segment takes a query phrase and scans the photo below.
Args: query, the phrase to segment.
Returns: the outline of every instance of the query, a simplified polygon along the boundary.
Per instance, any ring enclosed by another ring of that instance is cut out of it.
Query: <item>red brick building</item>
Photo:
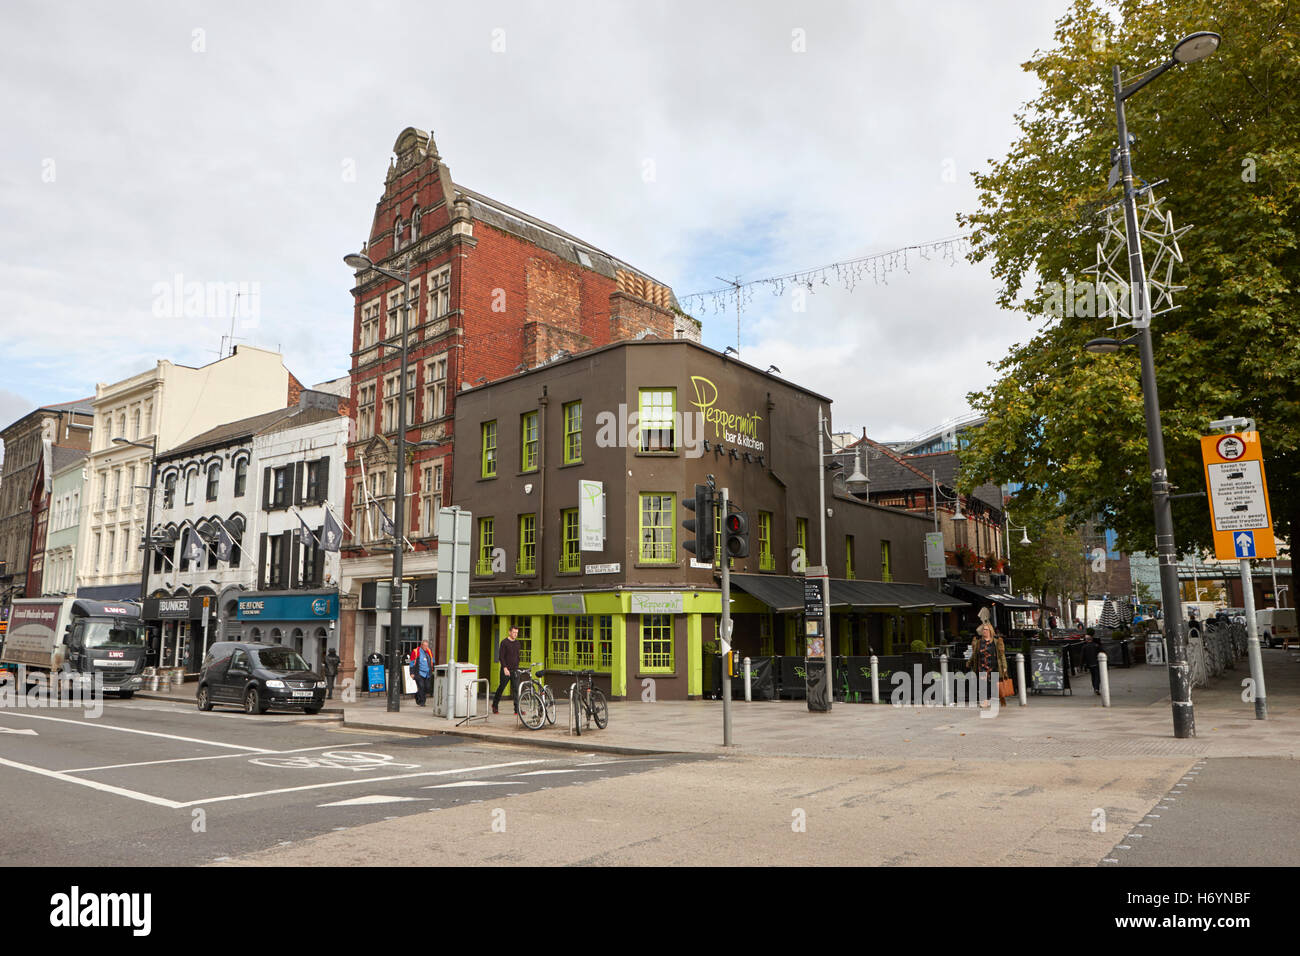
[[[409,127],[398,138],[364,251],[377,265],[394,272],[410,271],[408,326],[402,328],[402,284],[368,269],[355,276],[350,409],[355,427],[348,449],[346,501],[340,516],[347,522],[341,588],[341,649],[345,672],[384,645],[387,615],[375,613],[376,582],[389,578],[392,546],[381,533],[377,502],[393,516],[396,472],[394,450],[400,389],[400,350],[377,343],[408,333],[407,441],[435,443],[409,450],[406,468],[405,526],[413,551],[405,561],[405,574],[415,585],[401,638],[404,646],[438,634],[431,580],[436,573],[435,534],[437,509],[451,502],[456,393],[463,388],[508,377],[564,355],[626,339],[650,337],[700,339],[700,323],[682,312],[670,287],[565,231],[456,183],[429,134]],[[469,455],[480,454],[480,435],[469,436]]]

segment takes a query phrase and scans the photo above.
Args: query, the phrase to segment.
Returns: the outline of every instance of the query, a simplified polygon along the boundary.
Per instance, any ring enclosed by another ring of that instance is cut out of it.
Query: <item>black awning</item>
[[[961,591],[980,603],[996,604],[1009,610],[1036,610],[1040,607],[1038,603],[1020,598],[1010,594],[958,581],[953,581],[948,583],[954,592]]]
[[[140,591],[140,583],[138,582],[128,584],[101,586],[85,586],[77,589],[76,597],[102,602],[123,601],[139,601]]]
[[[968,602],[920,584],[829,579],[830,606],[834,608],[861,610],[910,610],[917,611],[967,606]],[[804,609],[803,578],[792,576],[733,574],[730,579],[733,585],[751,595],[779,613],[801,613]]]

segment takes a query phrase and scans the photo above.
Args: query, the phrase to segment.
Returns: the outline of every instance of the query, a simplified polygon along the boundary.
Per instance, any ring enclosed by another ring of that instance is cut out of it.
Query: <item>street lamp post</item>
[[[393,520],[395,538],[391,572],[392,584],[390,595],[390,627],[385,647],[388,658],[387,693],[387,712],[400,712],[401,664],[397,657],[402,625],[404,589],[403,582],[405,483],[405,448],[408,359],[409,307],[410,270],[398,273],[379,267],[366,255],[358,253],[345,256],[344,263],[356,269],[370,269],[402,284],[402,327],[400,335],[400,378],[398,402],[398,424],[395,450],[397,458],[394,513]],[[388,345],[392,339],[381,341],[381,345]]]
[[[1121,344],[1136,344],[1139,350],[1153,500],[1156,543],[1161,584],[1174,733],[1176,739],[1195,736],[1194,712],[1191,698],[1186,636],[1183,626],[1167,467],[1164,449],[1150,328],[1151,316],[1137,217],[1129,138],[1124,103],[1130,96],[1176,65],[1200,61],[1215,51],[1221,37],[1208,31],[1189,34],[1175,46],[1168,61],[1125,87],[1118,64],[1113,67],[1113,84],[1118,136],[1119,160],[1124,192],[1125,236],[1129,262],[1131,312],[1141,313],[1134,323],[1137,333],[1124,343],[1108,340],[1095,340],[1093,351],[1114,351]]]

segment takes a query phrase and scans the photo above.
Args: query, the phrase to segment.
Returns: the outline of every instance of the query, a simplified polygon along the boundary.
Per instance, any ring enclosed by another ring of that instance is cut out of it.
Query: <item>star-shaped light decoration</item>
[[[1175,228],[1172,213],[1159,209],[1165,199],[1156,197],[1149,186],[1145,191],[1145,203],[1137,212],[1139,241],[1148,240],[1155,243],[1155,253],[1146,265],[1146,285],[1151,317],[1162,315],[1178,307],[1173,300],[1173,294],[1185,290],[1187,286],[1175,285],[1173,279],[1174,264],[1184,262],[1178,240],[1190,229],[1190,225]],[[1139,304],[1133,304],[1127,265],[1127,246],[1122,203],[1107,207],[1103,241],[1098,244],[1096,266],[1086,271],[1096,274],[1099,316],[1112,318],[1111,330],[1127,326],[1142,327],[1142,310]]]

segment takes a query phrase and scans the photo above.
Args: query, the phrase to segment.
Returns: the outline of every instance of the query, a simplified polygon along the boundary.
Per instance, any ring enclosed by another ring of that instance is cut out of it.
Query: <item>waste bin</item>
[[[434,709],[435,716],[446,717],[448,713],[448,706],[447,699],[448,693],[447,664],[436,664],[433,669],[433,687]]]
[[[448,717],[448,690],[450,685],[452,700],[452,716],[458,718],[476,716],[477,696],[470,691],[478,677],[478,664],[454,661],[451,665],[451,678],[448,682],[448,664],[435,665],[433,694],[435,716]]]

